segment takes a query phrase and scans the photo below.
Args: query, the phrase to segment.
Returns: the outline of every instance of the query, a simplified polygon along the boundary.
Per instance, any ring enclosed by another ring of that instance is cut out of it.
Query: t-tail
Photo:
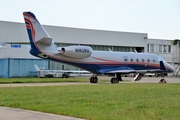
[[[30,53],[35,56],[41,57],[45,57],[46,56],[42,56],[45,52],[46,54],[49,53],[54,53],[58,52],[58,50],[57,46],[53,43],[52,38],[50,38],[50,37],[43,27],[39,22],[34,14],[30,12],[23,12],[23,14],[27,30],[28,36],[30,41],[31,47]]]

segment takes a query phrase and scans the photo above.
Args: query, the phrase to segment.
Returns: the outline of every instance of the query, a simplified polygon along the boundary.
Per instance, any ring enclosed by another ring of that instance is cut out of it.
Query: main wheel
[[[110,80],[113,85],[114,82],[114,78],[110,78],[112,79]]]
[[[111,78],[111,82],[112,84],[117,83],[119,82],[117,78]]]
[[[91,77],[90,79],[90,83],[97,83],[98,82],[98,78],[96,77]]]
[[[93,77],[90,78],[90,83],[93,83]]]
[[[93,83],[97,83],[98,82],[98,78],[96,77],[94,77]]]

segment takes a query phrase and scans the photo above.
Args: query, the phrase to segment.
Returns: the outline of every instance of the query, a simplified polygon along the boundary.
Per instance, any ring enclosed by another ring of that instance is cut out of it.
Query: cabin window
[[[142,57],[142,62],[144,62],[144,59]]]
[[[147,62],[150,62],[149,58],[148,60],[147,58]]]
[[[130,59],[132,63],[133,61],[132,57],[131,59]]]
[[[155,59],[153,59],[154,64],[155,63]]]
[[[126,56],[123,57],[125,62],[129,61],[128,60],[128,57]]]
[[[137,57],[136,61],[139,62],[139,59]]]

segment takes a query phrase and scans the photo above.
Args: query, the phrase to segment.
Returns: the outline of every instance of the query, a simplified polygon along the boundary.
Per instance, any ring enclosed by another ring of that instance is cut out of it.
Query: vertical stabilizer
[[[26,25],[26,27],[28,31],[29,36],[33,42],[36,42],[44,38],[48,38],[52,39],[50,37],[43,27],[38,21],[36,18],[36,17],[33,13],[29,12],[23,12],[24,18]]]
[[[39,22],[34,14],[30,12],[23,12],[23,14],[27,31],[31,45],[31,49],[30,52],[32,55],[42,57],[41,54],[53,54],[58,52],[57,46],[54,43],[46,31],[43,27]]]

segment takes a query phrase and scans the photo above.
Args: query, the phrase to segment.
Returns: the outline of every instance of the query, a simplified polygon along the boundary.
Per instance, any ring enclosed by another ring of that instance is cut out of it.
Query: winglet
[[[52,41],[52,38],[43,38],[39,40],[36,42],[39,43],[46,45],[51,45]]]

